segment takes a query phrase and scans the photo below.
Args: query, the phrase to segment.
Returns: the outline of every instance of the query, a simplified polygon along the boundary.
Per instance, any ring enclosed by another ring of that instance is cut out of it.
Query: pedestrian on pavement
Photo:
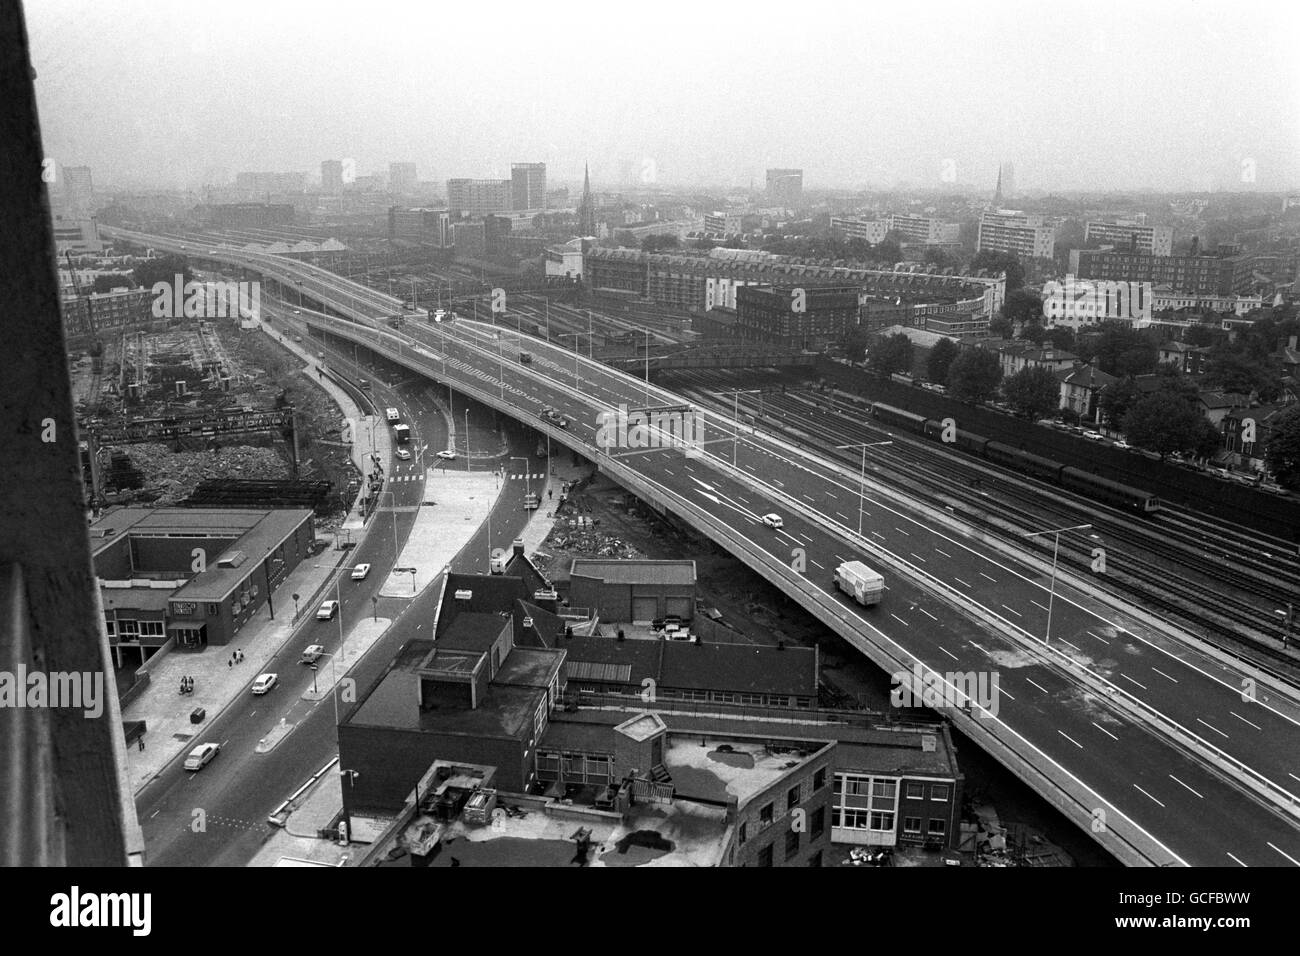
[[[233,656],[232,654],[232,658],[228,660],[228,668],[232,668],[233,666]]]
[[[548,500],[553,498],[553,489],[548,489]]]
[[[143,734],[138,738],[138,748],[141,753],[145,750],[145,742]]]

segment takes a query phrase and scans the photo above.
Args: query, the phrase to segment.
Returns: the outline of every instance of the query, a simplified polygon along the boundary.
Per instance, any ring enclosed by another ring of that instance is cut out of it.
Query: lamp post
[[[575,389],[582,393],[579,374],[579,363],[580,355],[578,341],[579,337],[585,333],[573,332],[571,333],[558,333],[556,337],[561,339],[568,338],[574,338],[574,344],[573,350],[574,354],[574,379]]]
[[[470,447],[469,438],[468,407],[467,407],[464,414],[465,424],[465,436],[466,458],[466,471],[469,472],[470,468]]]
[[[737,463],[737,452],[739,428],[738,413],[738,399],[741,394],[762,394],[760,389],[749,389],[747,390],[732,390],[716,393],[721,396],[728,394],[733,394],[733,459],[732,464],[734,468]],[[647,402],[648,406],[648,346],[647,348]]]
[[[1063,528],[1025,533],[1020,536],[1027,538],[1050,534],[1054,536],[1054,545],[1051,584],[1049,594],[1048,616],[1044,642],[1046,644],[1050,643],[1050,631],[1054,601],[1054,591],[1058,560],[1060,535],[1067,532],[1090,529],[1092,524],[1083,524]]]
[[[345,564],[336,568],[328,565],[313,565],[314,568],[321,568],[335,570],[334,581],[334,587],[337,610],[336,618],[338,622],[338,630],[340,645],[340,655],[346,659],[345,644],[345,635],[342,618],[343,614],[342,609],[341,593],[339,583],[343,572],[353,570]]]
[[[892,439],[878,442],[866,443],[858,443],[836,446],[839,450],[846,450],[854,448],[860,448],[862,453],[859,487],[860,493],[860,500],[858,530],[858,536],[862,535],[862,521],[864,512],[865,496],[865,456],[867,448],[892,444]]]
[[[334,701],[335,721],[337,727],[339,723],[338,698],[338,681],[335,661],[336,655],[332,653],[323,653],[319,656],[329,657],[331,665],[332,687],[331,695]],[[313,695],[317,694],[316,673],[317,668],[314,662],[312,665],[313,677]]]

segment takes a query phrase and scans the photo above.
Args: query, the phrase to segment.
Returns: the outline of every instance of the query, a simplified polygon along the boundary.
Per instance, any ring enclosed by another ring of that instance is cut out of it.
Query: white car
[[[1101,441],[1105,440],[1105,436],[1099,432],[1091,430],[1083,431],[1083,435],[1086,439],[1094,441]]]
[[[201,744],[192,749],[184,761],[184,770],[199,771],[210,762],[220,751],[220,744],[210,742]]]
[[[316,615],[317,620],[326,621],[333,619],[338,614],[339,608],[339,602],[335,600],[326,600],[319,608]]]
[[[1113,443],[1113,447],[1120,450],[1130,450],[1133,446],[1123,440],[1118,440]]]
[[[399,460],[406,461],[411,460],[412,456],[408,449],[400,448],[396,450],[395,456]]]
[[[310,664],[315,663],[325,652],[324,645],[314,644],[305,648],[299,663]]]
[[[764,525],[770,528],[777,529],[783,528],[783,521],[782,517],[774,513],[763,515],[762,520]]]
[[[255,695],[264,695],[278,683],[278,675],[274,673],[265,673],[258,676],[252,686],[252,693]]]
[[[367,576],[371,567],[370,563],[361,563],[355,566],[351,574],[351,579],[355,581],[363,581]]]
[[[436,457],[445,460],[454,460],[457,456],[456,452],[451,450],[442,450],[437,453]]]

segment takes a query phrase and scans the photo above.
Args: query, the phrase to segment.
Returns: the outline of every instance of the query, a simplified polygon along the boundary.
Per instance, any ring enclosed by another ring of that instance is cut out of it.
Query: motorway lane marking
[[[1206,722],[1200,718],[1196,718],[1198,722],[1202,723],[1204,725],[1226,739],[1230,739],[1227,734],[1219,730],[1212,725]]]
[[[1247,867],[1247,864],[1241,861],[1240,859],[1230,852],[1225,851],[1226,855],[1243,867]]]
[[[994,583],[997,583],[997,580],[988,575],[983,573],[984,572],[979,572],[981,576]]]
[[[1035,600],[1031,600],[1031,603],[1045,611],[1049,611],[1049,608],[1045,607],[1040,603]]]
[[[936,547],[934,550],[938,553],[946,557],[951,559],[953,556]]]
[[[810,562],[820,569],[825,570],[824,566],[822,565],[814,559]]]
[[[1172,774],[1167,775],[1173,780],[1195,795],[1199,798],[1204,799],[1203,795],[1198,792],[1188,785]]]
[[[1121,673],[1119,676],[1129,681],[1144,690],[1148,689],[1146,686],[1126,675]]]
[[[903,619],[892,613],[889,615],[905,626],[909,626],[907,622]]]
[[[846,521],[850,520],[848,516],[843,514],[842,512],[836,511],[835,514],[840,517]]]
[[[951,658],[955,661],[959,661],[959,658],[953,654],[941,645],[937,645],[940,650]]]
[[[1046,694],[1051,693],[1047,689],[1038,684],[1030,678],[1026,678],[1027,682],[1031,684],[1037,688],[1041,691]]]
[[[1162,676],[1165,677],[1172,682],[1177,684],[1179,681],[1167,674],[1152,666],[1151,669]]]
[[[1118,741],[1118,737],[1109,731],[1092,721],[1092,725],[1102,732],[1108,736],[1113,740]]]
[[[802,496],[804,499],[810,502],[815,503],[815,499],[805,493]]]
[[[924,558],[921,557],[913,552],[909,552],[909,555],[916,559],[922,563],[927,563]]]
[[[1002,696],[1006,696],[1006,697],[1011,700],[1015,702],[1016,698],[1003,688],[999,686],[999,692]]]
[[[959,578],[954,577],[954,580],[968,588],[974,587],[972,585],[965,581]]]
[[[871,533],[874,536],[878,538],[882,541],[886,540],[883,535],[878,532],[873,530]]]
[[[1089,635],[1102,642],[1108,645],[1111,642],[1103,638],[1091,631],[1086,631]]]
[[[1294,864],[1300,867],[1300,860],[1297,860],[1279,848],[1270,841],[1266,844]]]
[[[835,555],[836,559],[842,563],[843,563],[847,561],[843,556],[837,554]]]
[[[973,641],[969,641],[970,644],[982,652],[987,653],[983,647],[977,643]]]
[[[1019,617],[1022,617],[1021,613],[1010,607],[1004,604],[1000,606],[1009,611]]]
[[[1229,711],[1232,715],[1257,730],[1263,730],[1260,726],[1255,724],[1233,711]],[[1294,777],[1294,774],[1290,775]],[[1299,780],[1300,778],[1295,778]]]
[[[779,487],[784,487],[783,483],[777,479],[773,479],[771,483]]]
[[[895,526],[894,530],[898,531],[901,533],[905,535],[910,536],[910,533],[902,530],[903,529],[898,528]]]
[[[835,499],[838,500],[838,496],[836,495],[832,492],[826,492],[826,494],[830,497]]]
[[[1057,639],[1061,641],[1060,642],[1082,653],[1081,648],[1078,647],[1070,642],[1063,639]]]
[[[152,819],[158,815],[161,811],[161,807],[159,809],[154,811],[154,813],[150,815],[150,819]]]
[[[1138,790],[1154,802],[1163,808],[1165,808],[1165,804],[1164,804],[1142,788],[1136,784],[1133,784],[1134,788]]]
[[[937,622],[938,619],[932,614],[925,609],[921,607],[917,606],[915,609],[929,617],[933,620]]]
[[[665,467],[663,469],[666,474],[673,475],[675,478],[675,473],[671,470]]]
[[[1062,731],[1058,730],[1059,734],[1072,743],[1081,750],[1084,749],[1081,744],[1080,744],[1068,735]]]

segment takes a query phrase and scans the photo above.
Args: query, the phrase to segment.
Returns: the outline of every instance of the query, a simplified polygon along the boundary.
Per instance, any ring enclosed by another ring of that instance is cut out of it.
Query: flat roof
[[[610,584],[657,584],[694,585],[696,581],[695,561],[691,560],[648,560],[644,559],[602,560],[575,558],[571,564],[570,575],[599,578]]]
[[[789,750],[771,749],[762,742],[738,739],[722,734],[674,734],[670,731],[664,753],[664,765],[677,795],[724,803],[732,797],[741,805],[785,776],[828,742],[816,741],[807,752],[800,752],[798,740],[791,740]]]
[[[664,641],[658,680],[662,686],[813,697],[817,694],[817,656],[813,648],[758,645]]]
[[[458,612],[436,638],[438,649],[472,651],[483,653],[490,649],[493,643],[505,629],[511,626],[510,620],[497,614],[467,611]]]

